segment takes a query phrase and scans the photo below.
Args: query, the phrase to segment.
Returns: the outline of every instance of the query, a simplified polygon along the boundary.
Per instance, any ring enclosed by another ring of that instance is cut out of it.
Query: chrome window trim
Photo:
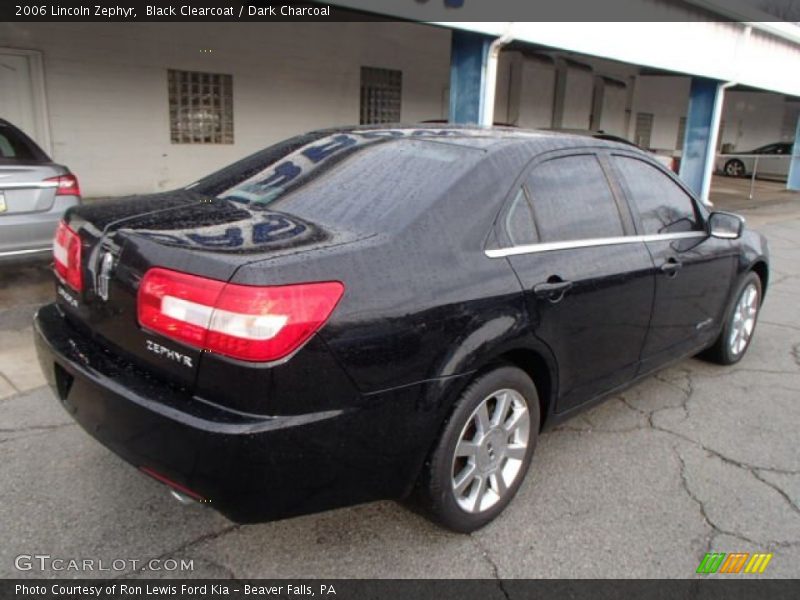
[[[500,258],[517,255],[547,252],[559,250],[637,243],[642,243],[675,240],[686,239],[705,238],[709,235],[703,231],[692,231],[667,234],[656,234],[628,236],[585,239],[524,245],[505,248],[485,250],[485,255],[490,258]]]
[[[55,188],[59,186],[58,182],[52,181],[40,181],[38,182],[0,182],[0,190],[17,189],[29,189],[33,188],[36,189]]]

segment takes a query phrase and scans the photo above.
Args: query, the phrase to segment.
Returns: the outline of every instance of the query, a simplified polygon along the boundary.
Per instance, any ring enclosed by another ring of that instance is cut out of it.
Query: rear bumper
[[[301,415],[271,417],[247,415],[209,404],[116,360],[71,327],[55,304],[42,307],[35,317],[35,340],[40,364],[47,379],[64,408],[91,435],[135,467],[156,473],[201,496],[213,507],[238,523],[269,520],[378,499],[400,497],[409,491],[428,448],[431,417],[415,410],[418,385],[356,400],[353,409]]]

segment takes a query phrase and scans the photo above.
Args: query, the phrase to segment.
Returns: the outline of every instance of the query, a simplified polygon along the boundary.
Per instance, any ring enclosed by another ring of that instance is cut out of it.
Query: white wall
[[[499,58],[495,107],[495,122],[506,122],[525,128],[552,128],[559,117],[554,113],[557,105],[561,121],[559,128],[574,129],[590,129],[595,82],[600,75],[631,85],[633,75],[638,71],[638,67],[583,57],[579,61],[591,67],[591,72],[570,66],[567,62],[548,59],[546,55],[526,55],[517,51],[503,51]],[[597,128],[616,135],[627,136],[628,87],[619,87],[599,81],[598,86],[600,116]],[[558,71],[563,73],[564,84],[561,93],[557,93]]]
[[[725,97],[722,118],[724,122],[724,128],[722,132],[722,142],[733,144],[735,151],[747,151],[766,144],[781,141],[791,141],[794,136],[794,130],[787,137],[784,127],[787,110],[792,110],[792,104],[785,102],[784,97],[778,94],[753,92],[728,92]]]
[[[536,57],[526,56],[517,51],[502,51],[498,63],[494,121],[511,124],[524,128],[552,128],[553,107],[556,77],[555,63]]]
[[[638,76],[635,83],[634,98],[632,110],[633,115],[628,132],[628,139],[633,139],[635,124],[635,116],[638,112],[654,114],[653,129],[651,137],[651,149],[674,150],[677,140],[680,118],[687,115],[690,81],[689,77],[671,76]]]
[[[604,84],[603,91],[602,110],[598,128],[604,132],[625,137],[627,133],[626,128],[626,107],[628,93],[627,88]]]
[[[518,111],[519,126],[532,128],[541,127],[550,127],[552,122],[555,80],[556,76],[555,66],[551,63],[534,59],[526,59],[522,62],[521,71],[521,78],[520,99]]]
[[[568,67],[564,72],[566,79],[564,86],[563,109],[561,127],[571,129],[589,129],[594,85],[594,77],[592,72],[577,68]]]
[[[402,120],[407,122],[444,117],[441,96],[449,81],[450,32],[440,28],[406,23],[354,22],[350,23],[102,23],[0,23],[0,47],[42,50],[54,159],[68,165],[79,177],[86,196],[155,192],[183,185],[239,158],[289,136],[315,128],[359,122],[360,66],[371,66],[403,70]],[[231,145],[182,145],[170,143],[167,84],[167,68],[233,74],[235,144]]]

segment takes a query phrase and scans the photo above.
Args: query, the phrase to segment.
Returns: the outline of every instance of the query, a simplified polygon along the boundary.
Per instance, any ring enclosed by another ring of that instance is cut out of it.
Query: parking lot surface
[[[692,577],[705,552],[770,552],[774,555],[763,576],[800,577],[800,360],[800,195],[783,192],[781,184],[771,184],[755,203],[742,196],[745,182],[723,179],[718,186],[732,191],[712,195],[718,207],[742,210],[751,224],[768,236],[772,254],[771,282],[753,343],[743,361],[729,369],[691,359],[658,373],[541,438],[530,472],[516,499],[496,522],[470,536],[444,532],[396,503],[382,502],[261,525],[237,526],[205,507],[183,507],[170,498],[165,488],[130,467],[74,425],[44,383],[33,353],[30,322],[34,309],[53,294],[46,267],[0,268],[0,522],[0,577],[167,576],[196,577],[410,577]],[[15,557],[22,554],[47,554],[55,558],[139,561],[170,558],[193,561],[193,570],[180,572],[123,570],[81,572],[15,568]]]

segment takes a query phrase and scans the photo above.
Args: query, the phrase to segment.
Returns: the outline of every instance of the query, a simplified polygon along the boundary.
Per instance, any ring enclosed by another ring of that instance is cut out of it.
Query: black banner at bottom
[[[21,599],[31,598],[51,600],[118,599],[138,600],[160,598],[178,600],[198,599],[231,600],[380,600],[384,599],[423,600],[512,600],[587,599],[598,600],[624,598],[670,599],[708,599],[731,600],[746,599],[793,600],[800,597],[800,580],[771,580],[739,577],[724,579],[664,580],[347,580],[342,579],[286,580],[148,580],[144,579],[108,580],[0,580],[0,599]]]

